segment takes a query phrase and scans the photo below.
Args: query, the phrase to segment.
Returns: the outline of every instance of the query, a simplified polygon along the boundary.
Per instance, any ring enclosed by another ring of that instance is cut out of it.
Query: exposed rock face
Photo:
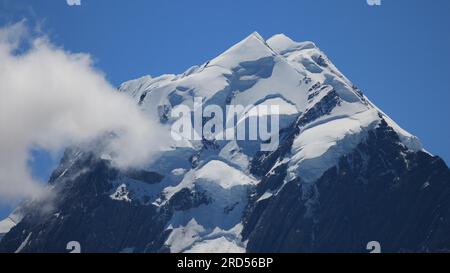
[[[443,161],[424,152],[410,152],[401,143],[393,130],[383,123],[380,127],[370,133],[369,137],[351,153],[341,158],[338,165],[330,169],[313,185],[306,185],[299,180],[294,180],[287,183],[276,196],[252,204],[248,211],[244,237],[249,239],[247,250],[251,252],[364,252],[368,241],[379,241],[384,252],[440,252],[449,250],[450,212],[449,200],[450,196],[450,171]],[[264,177],[255,192],[264,192],[269,188],[273,190],[279,188],[283,179],[283,166],[273,175]],[[253,199],[258,199],[261,194],[257,194]]]

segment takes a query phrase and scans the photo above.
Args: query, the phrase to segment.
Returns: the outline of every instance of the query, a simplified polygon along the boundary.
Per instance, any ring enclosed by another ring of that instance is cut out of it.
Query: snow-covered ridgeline
[[[199,66],[192,67],[181,75],[165,75],[153,78],[148,76],[122,84],[119,89],[133,97],[150,117],[169,124],[173,121],[168,114],[173,107],[180,104],[192,105],[193,97],[203,97],[205,104],[217,104],[222,107],[228,104],[240,105],[279,104],[283,115],[290,118],[280,129],[290,126],[307,114],[310,118],[301,127],[294,141],[289,155],[282,162],[288,164],[288,180],[298,176],[305,182],[314,182],[328,169],[334,166],[339,158],[353,150],[383,119],[395,130],[406,147],[415,151],[423,149],[418,139],[404,130],[374,105],[338,70],[321,50],[312,42],[295,42],[281,33],[265,41],[258,33],[253,33],[217,57]],[[205,149],[203,145],[195,143],[176,148],[170,153],[194,157],[196,162],[191,168],[182,160],[178,160],[179,166],[171,164],[172,171],[158,163],[148,168],[163,173],[172,172],[158,185],[151,185],[154,202],[161,205],[183,189],[204,192],[211,198],[209,203],[175,214],[167,228],[173,230],[166,243],[172,251],[211,251],[242,250],[245,246],[239,241],[242,213],[247,201],[246,190],[259,182],[249,174],[249,161],[256,151],[254,147],[244,142],[229,141],[217,143],[215,149]],[[329,109],[324,109],[324,101],[330,97],[336,97]],[[264,199],[272,197],[272,193],[266,193]],[[207,219],[204,214],[214,216]]]

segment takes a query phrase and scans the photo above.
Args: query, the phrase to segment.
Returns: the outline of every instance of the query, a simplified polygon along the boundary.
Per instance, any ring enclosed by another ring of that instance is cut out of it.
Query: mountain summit
[[[193,98],[200,97],[205,106],[214,105],[224,109],[231,105],[248,105],[237,125],[250,119],[250,108],[262,105],[277,105],[279,109],[279,145],[270,151],[260,151],[260,141],[188,139],[170,144],[157,158],[138,168],[125,170],[116,168],[109,159],[114,156],[99,154],[84,147],[69,147],[49,182],[55,200],[25,201],[14,213],[14,226],[8,221],[8,231],[0,243],[0,252],[65,252],[68,241],[78,241],[85,252],[366,252],[367,242],[378,241],[384,251],[393,252],[449,251],[450,245],[450,171],[441,159],[426,152],[417,138],[404,130],[373,104],[349,79],[345,77],[313,42],[296,42],[281,33],[266,40],[255,32],[217,57],[178,75],[147,76],[124,83],[118,89],[133,98],[149,118],[170,126],[177,120],[170,113],[180,105],[192,105]]]

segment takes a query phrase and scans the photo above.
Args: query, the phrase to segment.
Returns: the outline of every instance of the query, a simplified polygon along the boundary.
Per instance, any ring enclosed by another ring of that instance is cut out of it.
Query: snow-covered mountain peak
[[[366,202],[365,194],[378,189],[375,196],[387,196],[387,207],[396,206],[388,191],[417,183],[417,193],[422,196],[424,184],[428,191],[445,176],[425,175],[417,180],[416,166],[428,168],[435,160],[422,152],[418,139],[399,127],[395,122],[369,101],[357,87],[339,71],[323,52],[313,42],[297,42],[282,34],[275,35],[266,41],[257,33],[253,33],[210,61],[192,67],[180,74],[167,74],[156,77],[146,76],[122,84],[118,89],[134,99],[150,119],[161,122],[166,129],[179,120],[171,115],[174,108],[184,103],[192,111],[193,98],[202,97],[203,107],[209,104],[225,110],[230,105],[239,105],[249,109],[259,105],[276,105],[280,107],[279,126],[275,131],[279,138],[275,150],[261,151],[259,140],[211,139],[183,139],[182,145],[174,144],[138,170],[112,170],[104,156],[100,160],[83,149],[70,151],[65,154],[61,164],[52,176],[51,183],[62,194],[60,202],[48,218],[28,216],[26,223],[38,223],[34,229],[25,224],[16,226],[0,243],[0,249],[25,250],[40,250],[41,243],[57,242],[48,249],[59,251],[61,246],[76,238],[61,238],[52,231],[62,229],[66,235],[79,230],[84,249],[91,251],[103,251],[96,248],[101,244],[107,252],[123,250],[141,252],[165,251],[180,252],[232,252],[280,250],[269,247],[273,238],[288,245],[289,251],[302,247],[311,237],[315,245],[314,239],[326,235],[330,227],[338,236],[349,227],[347,219],[364,214],[368,211],[354,213],[358,203],[365,211],[368,205],[385,202]],[[231,126],[236,128],[249,120],[250,110],[243,113]],[[11,219],[0,222],[0,236],[15,224]],[[409,201],[397,207],[409,213]],[[401,213],[396,214],[385,223],[393,223]],[[321,224],[322,219],[324,231],[311,225]],[[94,234],[91,240],[84,238],[85,234]],[[380,230],[380,224],[370,230]],[[267,246],[258,243],[269,241]],[[365,225],[360,230],[368,231]],[[330,217],[328,222],[322,215]],[[336,224],[343,224],[335,229]]]
[[[211,61],[209,65],[216,65],[228,68],[232,68],[238,66],[241,62],[251,61],[267,57],[272,57],[276,54],[267,44],[260,34],[256,32],[254,32],[242,40],[231,47],[223,53]]]
[[[272,104],[275,98],[281,109],[288,109],[291,117],[298,117],[326,104],[330,109],[316,114],[315,120],[328,119],[332,116],[341,117],[350,117],[365,111],[380,112],[398,133],[407,146],[417,148],[422,146],[418,144],[417,139],[403,130],[374,106],[370,102],[334,65],[322,51],[313,42],[297,42],[282,34],[274,35],[266,41],[258,33],[254,32],[215,58],[199,66],[193,66],[183,73],[178,75],[164,75],[154,78],[147,76],[121,84],[120,90],[132,96],[144,109],[152,117],[167,123],[172,108],[180,104],[192,104],[193,97],[203,97],[206,104],[217,104],[223,107],[227,104],[238,104],[246,106],[264,103]],[[378,121],[379,115],[371,115]],[[297,114],[293,115],[292,106]],[[312,127],[314,123],[311,123],[308,128]]]
[[[295,51],[303,49],[309,49],[316,48],[316,45],[312,42],[308,41],[302,42],[298,42],[294,41],[290,38],[284,34],[276,34],[270,38],[266,41],[269,46],[274,50],[280,54],[282,55],[286,53],[291,51]]]

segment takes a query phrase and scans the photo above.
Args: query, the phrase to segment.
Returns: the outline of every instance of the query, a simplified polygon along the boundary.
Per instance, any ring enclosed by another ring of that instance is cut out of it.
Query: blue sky
[[[382,6],[368,6],[365,0],[296,0],[259,1],[177,0],[152,1],[142,0],[81,0],[82,6],[68,6],[65,0],[0,0],[0,26],[26,18],[30,25],[40,26],[53,42],[69,51],[90,53],[96,61],[96,65],[113,85],[118,85],[124,81],[148,74],[155,76],[166,73],[179,73],[193,65],[202,63],[214,57],[252,32],[257,30],[265,39],[277,33],[284,33],[296,41],[312,40],[320,47],[345,75],[349,78],[378,106],[404,128],[420,138],[427,150],[444,158],[446,162],[450,162],[450,129],[448,125],[450,114],[450,75],[448,66],[450,62],[450,0],[382,0]],[[45,179],[55,162],[48,155],[37,152],[35,161],[31,165],[35,176]],[[0,218],[8,212],[10,208],[0,208]]]

